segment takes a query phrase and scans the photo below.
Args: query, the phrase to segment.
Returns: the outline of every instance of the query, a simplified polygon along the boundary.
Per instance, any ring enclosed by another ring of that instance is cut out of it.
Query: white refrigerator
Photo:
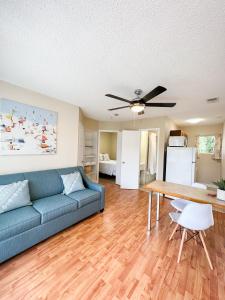
[[[196,176],[196,148],[190,147],[167,147],[167,152],[166,175],[166,181],[185,185],[191,185],[195,182]]]

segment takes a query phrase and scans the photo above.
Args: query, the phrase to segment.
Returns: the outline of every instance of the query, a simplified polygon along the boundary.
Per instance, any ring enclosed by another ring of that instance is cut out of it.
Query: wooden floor
[[[111,300],[126,299],[203,299],[225,299],[225,214],[215,213],[215,226],[207,232],[207,244],[215,270],[211,271],[206,260],[203,249],[192,241],[185,244],[180,265],[176,263],[180,239],[178,232],[175,239],[169,242],[168,238],[173,228],[168,217],[169,205],[166,199],[162,204],[162,210],[160,222],[154,227],[150,239],[146,234],[147,210],[147,194],[139,191],[120,190],[116,185],[106,182],[106,206],[104,214],[98,214],[74,226],[28,250],[0,266],[0,299],[55,299],[71,299],[75,300],[86,299],[107,299]],[[155,216],[155,206],[152,214]]]

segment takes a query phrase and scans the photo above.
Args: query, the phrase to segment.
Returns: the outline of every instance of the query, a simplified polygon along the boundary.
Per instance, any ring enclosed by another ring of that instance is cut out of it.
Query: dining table
[[[217,199],[215,191],[207,189],[202,189],[186,185],[168,182],[160,180],[156,180],[152,182],[141,187],[140,190],[148,193],[148,212],[147,229],[147,233],[150,234],[151,226],[151,219],[152,210],[153,194],[156,193],[156,222],[158,222],[160,218],[160,200],[167,196],[178,198],[204,204],[211,204],[214,210],[219,211],[225,213],[225,201]],[[162,195],[162,197],[159,196]]]

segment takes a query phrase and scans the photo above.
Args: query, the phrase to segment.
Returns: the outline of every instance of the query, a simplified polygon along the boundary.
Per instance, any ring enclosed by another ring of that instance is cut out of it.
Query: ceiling
[[[87,116],[100,120],[129,120],[137,117],[128,109],[121,110],[118,117],[106,110],[113,107],[124,106],[123,102],[105,97],[105,93],[111,93],[125,98],[132,99],[136,88],[141,88],[145,94],[158,85],[166,86],[167,91],[154,99],[153,102],[164,101],[177,102],[177,106],[173,108],[146,108],[144,117],[168,116],[174,119],[178,124],[185,124],[185,119],[197,117],[205,119],[205,123],[221,123],[225,115],[225,0],[199,0],[168,1],[162,0],[149,1],[137,0],[110,1],[82,0],[53,0],[20,0],[8,1],[0,0],[0,79],[13,83],[80,106]],[[206,98],[219,97],[219,104],[206,104]]]

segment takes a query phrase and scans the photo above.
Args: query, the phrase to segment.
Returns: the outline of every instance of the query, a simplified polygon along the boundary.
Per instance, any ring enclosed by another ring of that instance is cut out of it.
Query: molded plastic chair
[[[200,204],[191,202],[190,204],[186,205],[182,212],[174,212],[169,214],[172,220],[177,223],[169,239],[170,241],[180,225],[183,229],[182,237],[177,262],[180,263],[181,254],[183,247],[184,240],[188,230],[194,231],[195,236],[199,234],[201,242],[202,242],[206,255],[210,268],[213,269],[206,245],[203,237],[202,232],[207,229],[214,225],[214,222],[212,210],[212,205],[208,204]]]
[[[187,200],[181,199],[176,199],[171,201],[170,200],[170,204],[178,211],[183,211],[184,207],[188,204],[192,203],[192,202]],[[193,187],[204,189],[207,189],[207,186],[205,184],[197,183],[193,183],[192,186]]]

